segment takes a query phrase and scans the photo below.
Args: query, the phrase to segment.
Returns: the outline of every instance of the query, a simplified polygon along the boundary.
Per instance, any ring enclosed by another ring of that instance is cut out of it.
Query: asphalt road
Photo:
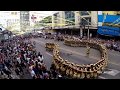
[[[90,54],[88,58],[85,53],[86,52],[86,48],[82,47],[73,47],[67,46],[63,44],[63,41],[56,41],[49,39],[45,40],[44,38],[37,38],[35,39],[31,39],[31,41],[36,41],[36,47],[37,51],[39,51],[43,54],[44,58],[44,62],[45,62],[48,69],[50,68],[52,60],[52,52],[47,52],[45,49],[45,43],[48,42],[53,42],[59,44],[60,48],[60,56],[65,59],[78,64],[88,64],[97,62],[100,58],[100,53],[99,51],[94,49],[90,49]],[[120,52],[108,50],[108,52],[109,62],[107,67],[104,73],[99,76],[100,79],[120,79]]]

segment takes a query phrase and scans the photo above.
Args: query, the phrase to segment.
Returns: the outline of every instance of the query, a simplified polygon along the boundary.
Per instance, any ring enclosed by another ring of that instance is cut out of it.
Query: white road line
[[[53,55],[47,52],[45,53],[49,55],[49,56],[53,56]]]
[[[120,56],[120,54],[117,53],[117,52],[109,50],[109,52],[108,50],[109,54],[111,54],[115,56]]]
[[[120,71],[113,69],[108,69],[111,71],[105,71],[104,73],[108,74],[112,76],[116,76],[119,72],[120,74]]]
[[[101,79],[107,79],[107,78],[100,76],[98,77]]]

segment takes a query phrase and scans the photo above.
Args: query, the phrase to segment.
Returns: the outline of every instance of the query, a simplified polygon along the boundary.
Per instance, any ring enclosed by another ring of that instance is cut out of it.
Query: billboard
[[[98,31],[97,32],[102,35],[113,36],[120,36],[120,11],[98,11]]]

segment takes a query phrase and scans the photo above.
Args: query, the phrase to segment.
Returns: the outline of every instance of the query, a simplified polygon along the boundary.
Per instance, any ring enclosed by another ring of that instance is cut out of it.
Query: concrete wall
[[[79,12],[81,11],[76,11],[74,12],[75,14],[75,25],[78,26],[79,26],[80,20],[80,16]]]
[[[79,26],[79,24],[81,20],[82,17],[85,17],[83,18],[87,17],[91,17],[92,26],[97,27],[98,21],[98,14],[97,16],[98,12],[96,11],[91,11],[91,15],[80,16],[79,12],[81,11],[74,11],[75,15],[75,25],[78,26]],[[65,25],[65,11],[59,11],[59,14],[60,18],[58,19],[59,23],[58,21],[59,26],[63,26]],[[52,27],[56,26],[55,25],[54,20],[54,16],[52,16]],[[60,24],[61,24],[62,25],[60,25]]]
[[[92,26],[93,26],[97,27],[98,21],[98,12],[96,11],[91,11],[91,18]]]
[[[65,22],[65,12],[63,11],[59,11],[60,16],[59,21],[60,19],[60,23],[61,25],[59,26],[64,26]]]

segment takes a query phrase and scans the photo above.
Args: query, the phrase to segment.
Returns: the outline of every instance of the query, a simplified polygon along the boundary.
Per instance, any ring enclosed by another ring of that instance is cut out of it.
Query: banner
[[[118,11],[98,11],[98,31],[97,32],[102,35],[115,36],[120,36],[120,12]]]

